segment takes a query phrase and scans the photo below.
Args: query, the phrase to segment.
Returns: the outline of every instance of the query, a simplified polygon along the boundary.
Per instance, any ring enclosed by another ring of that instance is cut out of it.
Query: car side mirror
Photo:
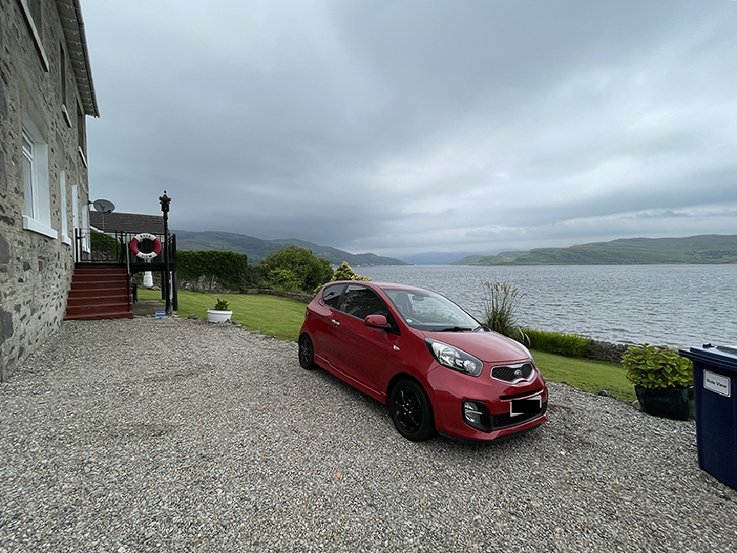
[[[381,314],[373,314],[367,316],[364,320],[364,324],[369,327],[384,329],[388,329],[389,327],[386,316]]]

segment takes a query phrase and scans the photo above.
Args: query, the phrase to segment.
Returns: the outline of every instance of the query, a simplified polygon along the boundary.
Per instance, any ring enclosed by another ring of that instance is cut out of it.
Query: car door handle
[[[331,323],[335,326],[340,326],[340,322],[334,319],[331,319]]]

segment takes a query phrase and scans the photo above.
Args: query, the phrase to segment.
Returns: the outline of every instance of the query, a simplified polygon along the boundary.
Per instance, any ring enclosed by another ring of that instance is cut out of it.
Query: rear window
[[[339,305],[341,294],[346,284],[336,284],[326,287],[323,292],[322,299],[324,304],[330,307],[337,309]]]

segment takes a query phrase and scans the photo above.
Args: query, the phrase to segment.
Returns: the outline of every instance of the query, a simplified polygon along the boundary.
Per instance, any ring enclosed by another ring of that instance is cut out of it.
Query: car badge
[[[523,371],[520,369],[516,369],[514,372],[514,376],[519,378],[523,376]]]

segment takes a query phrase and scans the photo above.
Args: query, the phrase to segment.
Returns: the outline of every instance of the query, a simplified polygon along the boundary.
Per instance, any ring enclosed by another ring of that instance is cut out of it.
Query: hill
[[[557,264],[696,264],[737,263],[737,235],[699,235],[685,238],[635,238],[583,244],[562,248],[539,248],[524,252],[506,252],[490,256],[469,256],[453,263],[465,265],[534,265]]]
[[[398,259],[380,256],[372,253],[354,254],[332,247],[320,245],[297,239],[288,239],[266,240],[250,236],[233,233],[209,231],[199,232],[176,230],[177,250],[213,250],[230,251],[247,254],[249,262],[257,262],[274,253],[291,245],[310,249],[316,256],[328,260],[331,264],[336,265],[345,260],[353,266],[380,265],[406,265],[407,263]]]

